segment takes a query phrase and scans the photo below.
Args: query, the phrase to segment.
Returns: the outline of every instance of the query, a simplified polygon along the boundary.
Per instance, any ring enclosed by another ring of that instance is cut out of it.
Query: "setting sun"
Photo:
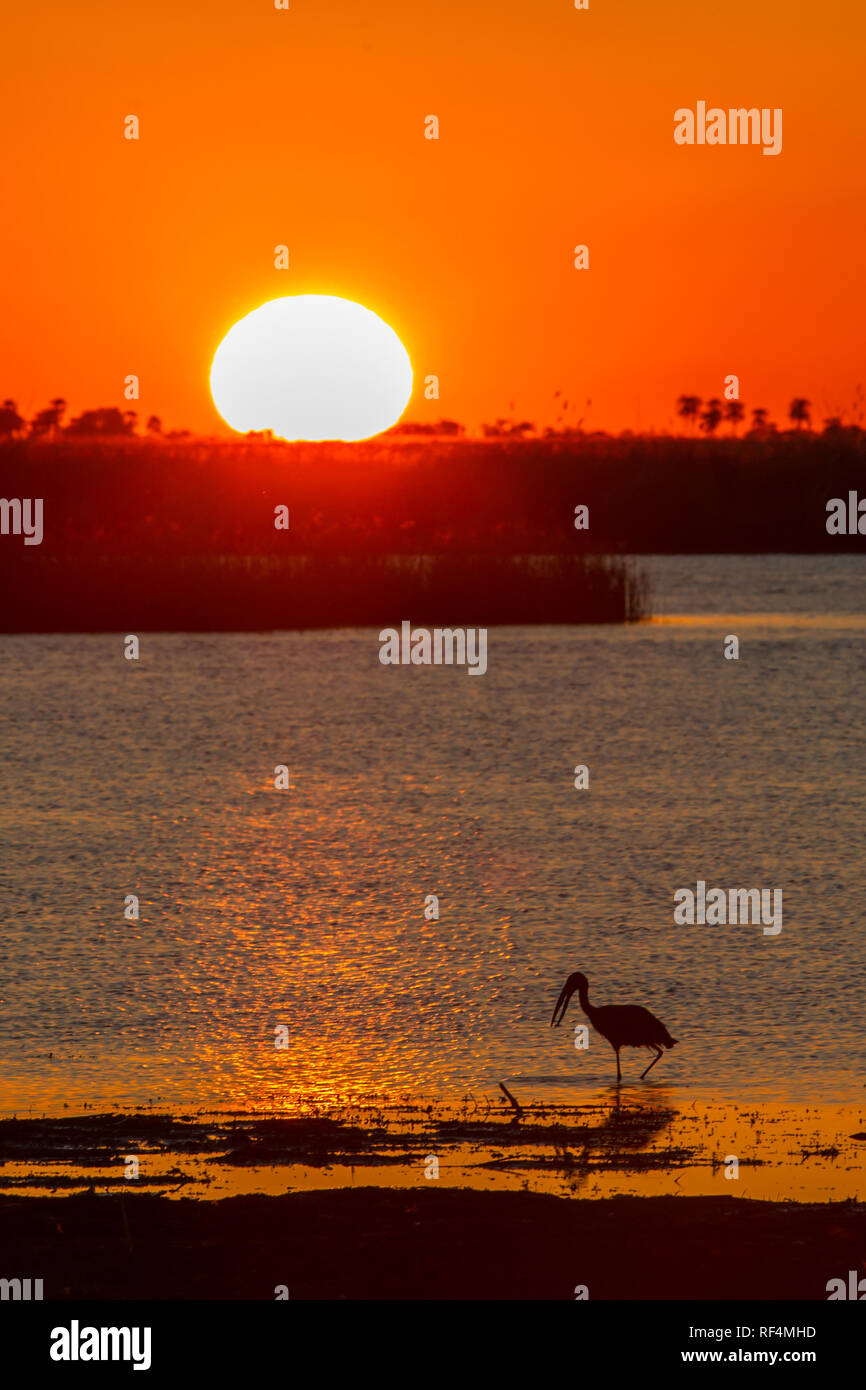
[[[352,301],[332,296],[304,295],[270,300],[237,322],[220,343],[212,364],[210,382],[214,403],[225,421],[237,431],[270,430],[278,437],[294,440],[363,439],[387,429],[401,417],[411,395],[413,376],[408,354],[394,331],[373,312]]]

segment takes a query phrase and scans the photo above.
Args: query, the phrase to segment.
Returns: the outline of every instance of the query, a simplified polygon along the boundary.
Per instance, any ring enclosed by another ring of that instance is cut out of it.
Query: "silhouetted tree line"
[[[15,401],[7,397],[0,407],[0,438],[29,438],[56,441],[60,439],[91,439],[132,437],[137,433],[138,417],[136,410],[121,411],[113,407],[86,410],[66,424],[62,423],[68,403],[62,398],[56,398],[45,408],[37,413],[29,422],[19,414]],[[162,423],[159,417],[151,414],[145,426],[148,436],[155,437],[162,434]],[[173,431],[168,438],[189,438],[190,431]]]
[[[138,416],[135,410],[120,411],[116,407],[89,409],[62,425],[68,403],[58,396],[29,421],[20,415],[14,400],[7,398],[0,407],[0,439],[40,439],[44,440],[120,438],[138,436]],[[711,437],[725,423],[736,436],[746,416],[746,406],[738,399],[723,401],[715,397],[704,402],[700,396],[684,394],[676,402],[677,413],[691,432],[697,429]],[[582,419],[567,425],[569,401],[560,401],[556,425],[539,432],[533,422],[502,417],[481,426],[482,436],[489,439],[569,438],[586,437]],[[462,438],[466,433],[464,425],[449,418],[433,422],[399,421],[381,437],[405,437]],[[780,432],[766,408],[752,408],[750,428],[745,432],[746,437],[763,439]],[[796,396],[788,407],[788,418],[798,432],[811,431],[811,401]],[[830,416],[823,420],[823,433],[837,433],[844,430],[858,430],[858,426],[845,426],[840,416]],[[146,435],[152,439],[163,437],[162,420],[151,414],[145,425]],[[251,440],[279,443],[269,430],[251,431],[246,437]],[[189,430],[173,430],[164,436],[171,440],[191,438]],[[609,438],[605,431],[593,431],[589,438]],[[862,405],[862,393],[858,391],[858,403]],[[557,390],[554,400],[562,395]]]

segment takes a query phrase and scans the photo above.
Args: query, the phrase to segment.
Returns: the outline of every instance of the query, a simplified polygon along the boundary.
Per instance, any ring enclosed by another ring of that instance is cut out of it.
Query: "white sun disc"
[[[234,324],[220,344],[213,359],[210,377],[211,395],[221,416],[235,431],[270,430],[278,437],[293,440],[354,440],[372,436],[390,427],[400,418],[411,396],[413,377],[408,353],[394,331],[380,317],[356,302],[333,296],[301,295],[270,300]]]

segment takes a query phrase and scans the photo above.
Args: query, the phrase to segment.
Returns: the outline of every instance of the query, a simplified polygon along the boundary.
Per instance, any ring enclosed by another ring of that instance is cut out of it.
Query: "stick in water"
[[[499,1087],[516,1112],[516,1118],[522,1115],[523,1111],[516,1099],[510,1092],[504,1084],[500,1082]]]

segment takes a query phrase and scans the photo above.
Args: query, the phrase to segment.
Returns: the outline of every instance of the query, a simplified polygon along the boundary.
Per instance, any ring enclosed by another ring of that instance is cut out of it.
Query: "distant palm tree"
[[[766,408],[755,408],[752,412],[752,429],[756,432],[761,432],[765,430],[767,426],[767,422],[768,412]]]
[[[61,421],[67,407],[66,399],[57,397],[50,402],[50,408],[54,411],[56,428],[60,428]]]
[[[684,421],[693,425],[698,415],[701,405],[701,398],[691,395],[682,395],[678,398],[677,405],[677,412]]]
[[[162,422],[160,418],[155,415],[151,415],[146,422],[146,429],[149,434],[154,435],[160,434],[162,430]]]
[[[731,424],[732,429],[732,433],[736,434],[738,427],[744,418],[745,408],[742,402],[737,399],[727,400],[724,413],[726,421]]]
[[[789,408],[789,417],[792,422],[796,424],[798,431],[802,428],[803,424],[811,425],[810,408],[810,402],[804,398],[794,398],[791,402]]]
[[[723,409],[722,402],[716,398],[712,398],[707,402],[701,415],[701,429],[712,436],[723,418]]]

